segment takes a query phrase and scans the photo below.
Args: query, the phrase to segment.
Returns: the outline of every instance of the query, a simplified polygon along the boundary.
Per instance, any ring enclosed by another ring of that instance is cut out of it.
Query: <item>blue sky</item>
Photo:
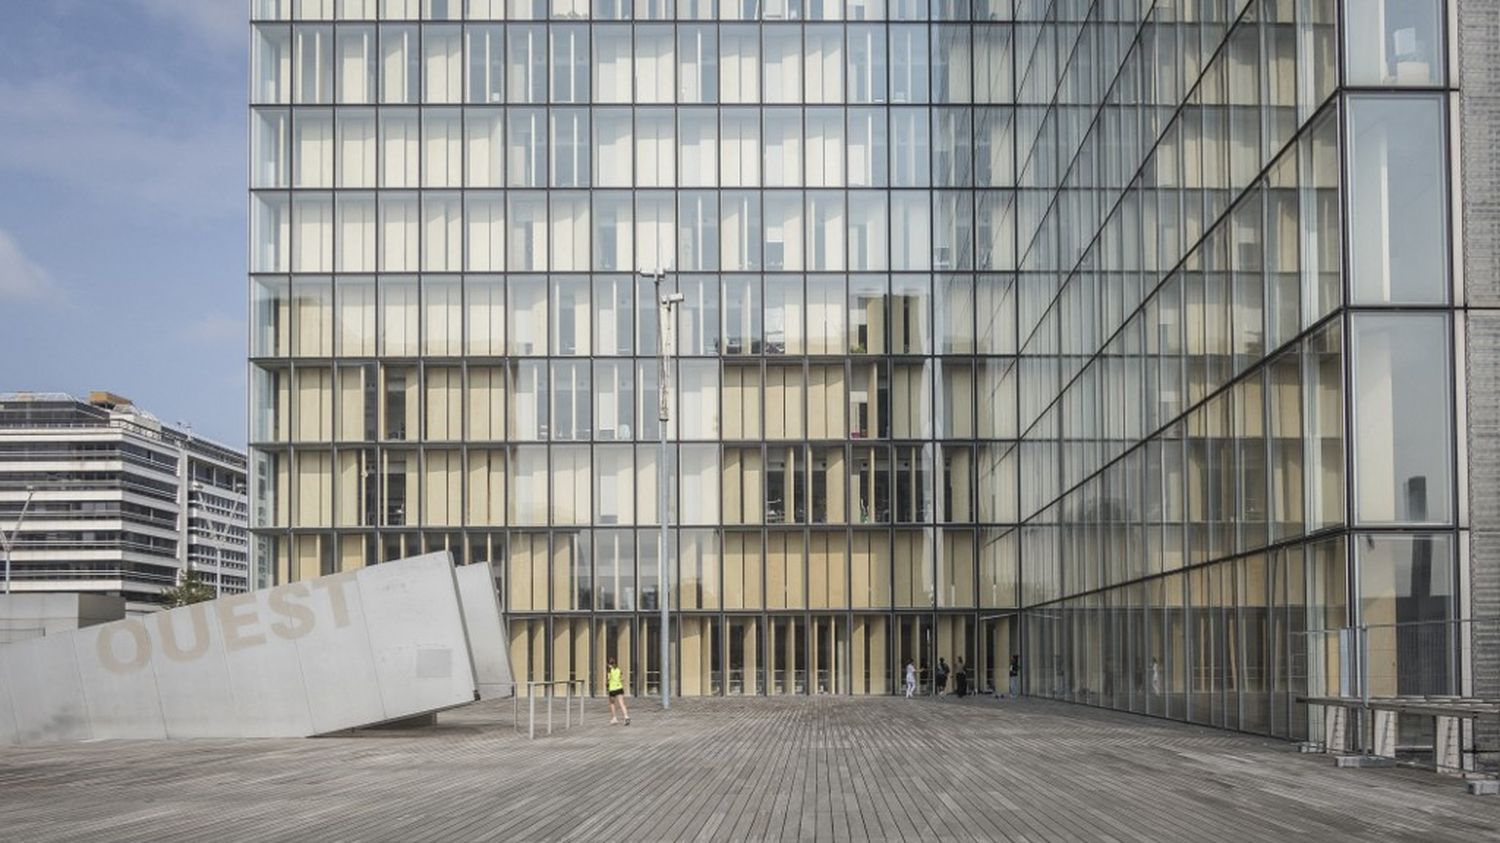
[[[188,421],[196,432],[239,446],[245,442],[245,115],[247,16],[245,0],[0,0],[0,334],[0,390],[66,391],[80,396],[95,388],[122,393],[168,422]]]

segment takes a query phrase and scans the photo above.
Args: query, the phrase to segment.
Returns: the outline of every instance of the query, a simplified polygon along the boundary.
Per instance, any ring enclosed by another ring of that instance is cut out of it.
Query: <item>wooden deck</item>
[[[590,700],[587,725],[532,742],[511,732],[510,703],[478,705],[442,715],[436,729],[307,740],[120,742],[0,750],[0,838],[9,841],[282,840],[991,840],[1500,840],[1500,799],[1467,796],[1459,780],[1403,769],[1335,769],[1327,757],[1298,755],[1285,743],[1061,704],[848,698],[684,700],[665,715],[648,700],[634,701],[635,725],[608,727],[603,703]]]

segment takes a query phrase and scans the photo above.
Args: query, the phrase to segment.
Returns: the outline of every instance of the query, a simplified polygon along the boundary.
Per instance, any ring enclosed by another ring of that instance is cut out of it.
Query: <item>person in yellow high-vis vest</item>
[[[619,714],[624,719],[624,724],[628,726],[631,722],[624,695],[624,685],[622,671],[612,655],[607,659],[606,680],[611,716],[610,724],[615,726],[619,721],[616,717],[616,708],[618,704]]]

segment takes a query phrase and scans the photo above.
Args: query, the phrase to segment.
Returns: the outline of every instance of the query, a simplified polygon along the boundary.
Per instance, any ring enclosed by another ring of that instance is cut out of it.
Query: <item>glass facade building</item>
[[[1310,728],[1297,696],[1339,678],[1338,628],[1366,624],[1392,686],[1457,694],[1469,669],[1457,644],[1412,665],[1394,624],[1462,619],[1469,601],[1463,365],[1467,307],[1457,244],[1455,10],[1434,0],[252,0],[250,126],[251,467],[256,560],[263,580],[292,581],[436,549],[494,569],[509,617],[513,663],[522,677],[598,680],[613,655],[638,694],[659,683],[660,599],[670,600],[674,690],[683,694],[894,693],[902,665],[964,659],[973,685],[1002,687],[1017,655],[1026,692],[1284,736]],[[658,582],[656,307],[650,269],[681,295],[670,454],[671,582]]]

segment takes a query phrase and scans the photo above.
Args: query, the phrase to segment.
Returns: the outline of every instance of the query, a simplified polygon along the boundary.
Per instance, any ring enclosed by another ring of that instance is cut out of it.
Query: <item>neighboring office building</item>
[[[0,531],[13,531],[30,487],[35,494],[14,545],[11,586],[15,593],[74,592],[123,596],[130,612],[149,611],[186,570],[198,571],[202,581],[229,594],[248,589],[247,512],[244,454],[164,424],[119,396],[95,391],[86,402],[61,393],[0,393]]]
[[[1500,418],[1482,386],[1500,372],[1500,254],[1488,234],[1461,237],[1500,172],[1487,127],[1489,86],[1460,96],[1456,34],[1493,39],[1494,4],[1437,0],[1233,0],[1099,3],[992,0],[552,0],[280,2],[252,2],[251,432],[258,561],[284,582],[439,548],[494,567],[507,599],[515,669],[524,676],[598,678],[606,654],[620,658],[638,694],[658,681],[655,312],[652,286],[634,271],[668,265],[681,292],[672,601],[680,693],[892,692],[902,664],[964,655],[983,684],[1003,685],[1008,652],[1020,652],[1029,692],[1280,735],[1304,734],[1308,717],[1291,697],[1339,675],[1334,627],[1494,615],[1500,607],[1500,563],[1484,531],[1500,529],[1488,468],[1471,473],[1459,457],[1495,459],[1473,436]],[[1500,664],[1468,659],[1456,626],[1402,651],[1374,633],[1386,689],[1493,690]],[[1478,49],[1463,59],[1469,79],[1496,79]],[[1465,204],[1454,155],[1478,176]]]

